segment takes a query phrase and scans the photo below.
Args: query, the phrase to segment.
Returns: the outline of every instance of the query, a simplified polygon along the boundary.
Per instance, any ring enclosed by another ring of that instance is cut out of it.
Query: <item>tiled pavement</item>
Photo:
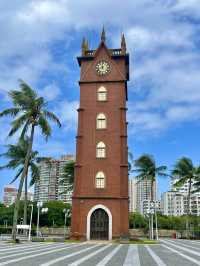
[[[162,239],[159,244],[151,245],[136,245],[103,243],[86,243],[88,242],[74,244],[70,243],[26,243],[15,245],[3,242],[0,242],[0,266],[4,265],[27,266],[51,266],[49,265],[62,266],[66,265],[75,266],[79,265],[86,266],[102,266],[106,265],[111,266],[158,266],[189,266],[200,265],[200,241],[180,240]]]

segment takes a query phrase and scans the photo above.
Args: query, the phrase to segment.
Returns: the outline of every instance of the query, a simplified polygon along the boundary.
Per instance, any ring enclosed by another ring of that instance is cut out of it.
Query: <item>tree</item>
[[[193,190],[194,193],[199,192],[200,192],[200,166],[196,168],[196,175],[194,185],[194,192]]]
[[[134,229],[144,229],[148,228],[148,223],[145,217],[139,213],[137,212],[132,212],[134,213],[130,213],[129,216],[129,228]]]
[[[187,203],[187,214],[188,218],[186,224],[187,237],[189,237],[189,217],[191,214],[190,205],[191,197],[192,192],[193,194],[192,188],[192,184],[193,182],[197,182],[196,184],[197,184],[200,177],[200,167],[195,167],[191,159],[186,157],[181,157],[176,163],[172,171],[172,177],[178,179],[178,180],[174,185],[174,187],[180,187],[185,184],[188,184]]]
[[[30,159],[31,155],[34,138],[35,128],[38,127],[41,129],[42,133],[47,140],[51,133],[51,128],[48,120],[51,120],[61,127],[61,123],[55,114],[51,112],[46,109],[47,104],[43,97],[39,97],[35,91],[27,84],[23,81],[20,81],[20,90],[12,90],[9,92],[13,105],[13,107],[6,109],[0,113],[0,117],[5,116],[10,116],[15,118],[11,123],[11,129],[8,135],[10,137],[20,130],[21,130],[20,138],[24,138],[25,134],[30,133],[29,142],[27,152],[25,157],[23,170],[20,177],[20,180],[13,218],[13,226],[12,237],[15,242],[16,240],[16,228],[18,217],[19,204],[22,190],[25,177],[27,174]]]
[[[128,152],[128,172],[130,176],[130,172],[131,174],[134,170],[133,171],[134,167],[134,158],[132,153],[130,152]]]
[[[145,154],[141,156],[135,161],[135,165],[136,169],[135,170],[138,174],[136,177],[137,179],[142,180],[150,180],[151,182],[151,187],[150,200],[152,201],[154,200],[153,195],[153,190],[154,182],[156,181],[156,177],[159,176],[167,176],[166,172],[167,168],[166,166],[161,166],[157,167],[154,159],[153,156],[152,156],[148,154]]]
[[[66,165],[65,163],[63,170],[63,173],[61,177],[60,184],[64,184],[66,185],[66,189],[61,193],[63,194],[67,192],[72,191],[74,186],[74,173],[75,165],[75,161],[71,160],[67,162],[66,161]]]
[[[17,173],[13,179],[10,183],[14,183],[20,176],[22,174],[24,165],[29,143],[29,139],[25,135],[25,139],[20,138],[17,144],[13,144],[7,145],[6,144],[7,150],[5,153],[1,154],[0,155],[10,160],[9,161],[6,165],[0,167],[0,170],[5,168],[12,169],[17,169]],[[26,175],[24,180],[25,182],[25,187],[24,208],[24,218],[23,220],[24,224],[27,224],[27,199],[28,185],[27,181],[28,175],[29,169],[31,173],[31,177],[30,186],[32,186],[39,177],[39,167],[38,163],[42,161],[43,160],[48,160],[48,158],[38,157],[38,152],[36,151],[32,151],[30,157],[27,174]]]
[[[64,218],[65,215],[63,211],[65,209],[71,209],[71,205],[63,202],[61,201],[55,200],[57,201],[51,201],[44,203],[43,207],[46,208],[48,208],[48,212],[43,214],[41,212],[40,221],[41,226],[47,226],[52,227],[52,226],[56,227],[63,226],[64,224],[65,219]],[[69,225],[70,221],[70,220],[69,216],[67,220],[67,225]]]
[[[145,154],[141,156],[135,161],[135,167],[136,167],[135,171],[139,174],[135,177],[139,180],[150,180],[151,184],[151,188],[150,199],[152,201],[154,200],[153,193],[154,182],[156,182],[156,177],[159,176],[167,176],[166,171],[167,167],[165,166],[161,166],[157,167],[154,159],[153,156],[152,156],[148,154]],[[153,238],[153,214],[151,214],[151,231],[150,236],[152,240]]]

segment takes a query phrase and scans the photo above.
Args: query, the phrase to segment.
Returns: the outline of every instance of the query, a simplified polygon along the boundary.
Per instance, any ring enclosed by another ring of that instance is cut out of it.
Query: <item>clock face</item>
[[[103,60],[101,61],[99,61],[96,65],[96,70],[99,75],[104,75],[110,72],[110,66],[108,62]]]

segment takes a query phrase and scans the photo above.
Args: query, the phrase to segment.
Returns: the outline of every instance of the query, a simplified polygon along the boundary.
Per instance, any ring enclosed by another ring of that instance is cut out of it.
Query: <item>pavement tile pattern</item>
[[[191,266],[200,265],[200,241],[183,240],[161,239],[159,244],[151,245],[133,245],[123,244],[101,243],[90,243],[86,242],[82,243],[24,243],[15,245],[1,241],[0,244],[0,266],[6,265],[25,266],[51,266],[49,265],[62,266],[66,265],[73,266],[106,266],[167,266]]]

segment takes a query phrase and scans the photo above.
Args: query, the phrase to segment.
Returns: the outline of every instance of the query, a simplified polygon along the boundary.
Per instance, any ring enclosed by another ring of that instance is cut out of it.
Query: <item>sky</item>
[[[34,147],[43,156],[50,156],[58,158],[63,154],[75,153],[75,140],[77,124],[77,110],[79,103],[79,68],[76,58],[81,52],[80,47],[83,36],[87,38],[91,49],[97,48],[100,40],[100,34],[103,24],[106,30],[107,44],[108,48],[119,48],[121,33],[124,32],[130,57],[130,80],[128,84],[128,136],[129,148],[135,159],[145,152],[154,156],[157,165],[167,165],[170,172],[176,160],[183,156],[191,157],[195,165],[200,164],[200,133],[200,6],[200,0],[103,0],[99,1],[91,0],[14,0],[10,1],[0,0],[0,111],[12,105],[8,95],[8,90],[20,88],[18,80],[22,79],[26,82],[48,101],[48,108],[57,114],[61,121],[63,126],[59,129],[52,125],[53,129],[52,136],[47,143],[42,137],[40,131],[36,132]],[[5,145],[16,142],[18,136],[7,138],[11,118],[0,118],[0,154],[6,151]],[[13,171],[4,170],[0,172],[0,201],[2,197],[3,187],[9,183],[14,175]],[[165,178],[159,178],[159,193],[169,190],[169,180]],[[6,164],[6,160],[0,157],[0,165]]]

